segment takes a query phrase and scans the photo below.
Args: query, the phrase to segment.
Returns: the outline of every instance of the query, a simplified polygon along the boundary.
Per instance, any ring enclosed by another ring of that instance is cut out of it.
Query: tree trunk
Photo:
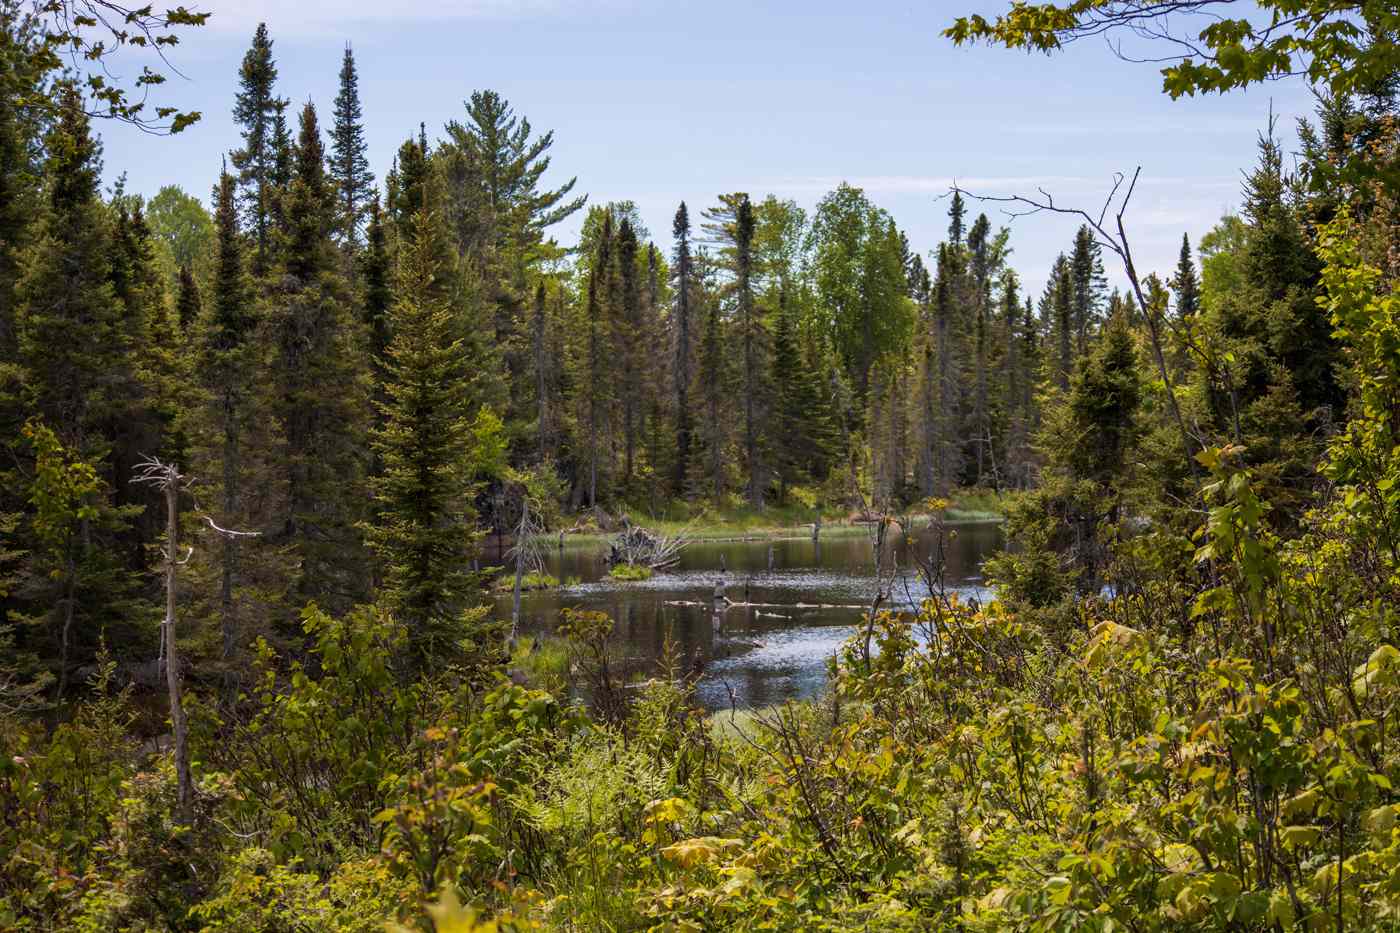
[[[194,795],[188,745],[188,727],[182,703],[179,653],[176,635],[176,616],[178,549],[178,511],[179,477],[172,466],[164,488],[167,516],[167,540],[165,550],[165,573],[166,607],[164,624],[166,643],[166,672],[177,779],[177,815],[180,822],[189,823]]]
[[[514,644],[518,633],[521,610],[522,594],[522,583],[525,553],[525,547],[524,536],[529,528],[529,499],[526,495],[522,500],[523,512],[515,545],[515,568],[513,592],[512,623],[509,643]]]
[[[236,572],[236,541],[226,536],[221,545],[220,616],[222,643],[222,660],[225,666],[225,684],[231,701],[237,697],[238,667],[236,659],[238,627],[235,612],[233,591]],[[231,521],[235,518],[238,501],[238,442],[233,399],[226,395],[224,403],[223,498],[224,521]]]
[[[71,632],[75,614],[76,592],[76,568],[70,556],[66,561],[65,572],[66,577],[63,602],[64,610],[63,623],[61,631],[60,664],[59,681],[57,691],[57,699],[62,701],[67,685],[70,656]]]
[[[537,289],[533,339],[538,412],[537,439],[541,460],[548,459],[552,452],[548,381],[548,374],[546,368],[546,296],[543,284]]]

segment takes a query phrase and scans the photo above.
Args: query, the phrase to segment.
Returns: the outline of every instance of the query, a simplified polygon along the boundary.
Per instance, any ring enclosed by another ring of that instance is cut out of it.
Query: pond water
[[[606,611],[614,620],[613,649],[618,663],[631,675],[652,672],[669,639],[687,669],[699,671],[696,699],[711,710],[738,707],[760,707],[819,694],[827,680],[827,662],[853,632],[877,591],[871,536],[847,531],[823,534],[818,544],[809,537],[746,541],[696,541],[686,547],[676,568],[641,582],[619,583],[608,578],[604,545],[569,546],[546,553],[546,570],[566,585],[523,595],[521,634],[553,633],[564,607]],[[1001,527],[993,522],[949,525],[946,532],[944,586],[968,597],[987,598],[980,573],[981,563],[1000,545]],[[930,530],[892,541],[901,571],[886,607],[912,610],[928,595],[910,556],[926,557],[937,542]],[[716,608],[713,593],[721,582],[731,602],[741,604]],[[497,612],[509,619],[512,598],[507,594],[496,599]],[[488,560],[503,562],[499,554],[487,553]]]

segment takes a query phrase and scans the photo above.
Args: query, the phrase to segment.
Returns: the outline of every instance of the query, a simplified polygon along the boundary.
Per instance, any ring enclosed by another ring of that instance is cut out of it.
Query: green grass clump
[[[533,591],[557,588],[560,584],[557,578],[547,572],[531,572],[523,575],[521,581],[521,591]],[[512,592],[514,587],[514,574],[506,574],[496,580],[494,586],[497,591],[504,592]]]
[[[569,647],[563,639],[550,636],[527,636],[518,637],[511,659],[511,667],[523,674],[531,686],[548,691],[560,696],[567,685],[570,664]]]
[[[951,504],[944,512],[944,519],[948,521],[998,521],[1004,518],[1006,506],[1005,494],[991,490],[980,488],[957,490],[951,497]]]
[[[653,569],[646,566],[634,564],[617,564],[610,569],[609,575],[612,579],[625,582],[631,582],[649,580],[653,575]]]

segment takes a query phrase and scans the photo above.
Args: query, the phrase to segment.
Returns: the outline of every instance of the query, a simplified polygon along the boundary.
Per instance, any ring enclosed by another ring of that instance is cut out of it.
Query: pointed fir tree
[[[394,225],[397,235],[403,243],[411,237],[416,220],[416,214],[423,203],[427,171],[427,164],[423,149],[417,141],[410,138],[401,145],[395,158],[395,166],[388,179],[386,204],[387,212]]]
[[[121,310],[122,344],[128,348],[134,378],[113,380],[110,391],[122,400],[107,431],[112,440],[111,460],[114,501],[118,507],[131,506],[141,510],[122,543],[129,549],[127,560],[134,569],[147,570],[151,545],[161,536],[163,495],[159,490],[132,482],[138,463],[152,454],[172,462],[186,462],[187,440],[177,420],[189,399],[188,374],[182,338],[166,298],[163,275],[156,263],[154,242],[139,202],[117,206],[112,243],[111,270],[114,294]]]
[[[201,317],[202,300],[199,287],[188,265],[182,265],[178,271],[176,306],[176,318],[182,331],[188,332]]]
[[[1076,371],[1069,397],[1069,405],[1075,430],[1068,450],[1068,462],[1075,476],[1105,486],[1121,482],[1130,449],[1138,433],[1137,417],[1142,395],[1132,333],[1125,318],[1119,315],[1107,322],[1101,343]]]
[[[772,364],[773,405],[771,417],[774,465],[779,487],[779,499],[785,502],[792,486],[809,481],[823,481],[826,477],[836,430],[830,406],[824,397],[821,368],[810,363],[803,351],[795,303],[788,296],[787,289],[780,289],[773,333]]]
[[[612,217],[609,213],[604,219],[594,264],[588,275],[586,306],[586,375],[584,415],[587,434],[587,500],[590,508],[596,508],[604,443],[603,438],[605,411],[608,399],[606,365],[611,335],[608,304],[608,277],[614,265],[612,255]]]
[[[376,522],[365,530],[368,542],[383,568],[385,602],[408,627],[412,652],[420,670],[457,653],[463,637],[474,639],[477,648],[489,648],[483,628],[464,628],[464,620],[480,620],[480,613],[469,611],[481,590],[481,579],[470,569],[479,544],[472,501],[470,400],[462,344],[455,334],[455,315],[437,283],[446,234],[435,212],[426,209],[417,213],[399,259],[394,302],[391,310],[392,336],[387,351],[381,425],[375,430],[372,443],[383,469],[372,481]]]
[[[746,493],[749,503],[754,508],[762,508],[763,466],[760,461],[759,396],[764,391],[763,358],[766,348],[755,303],[753,283],[753,245],[755,230],[755,218],[752,203],[747,195],[743,195],[735,211],[734,257],[736,298],[743,357],[743,381],[745,462],[748,478]]]
[[[703,249],[697,259],[697,281],[706,297],[704,304],[704,325],[701,336],[696,380],[703,408],[705,460],[696,488],[706,490],[716,505],[722,503],[726,492],[725,471],[728,432],[724,402],[728,383],[724,343],[723,308],[719,296],[703,286],[709,282],[714,270],[710,258]]]
[[[1183,234],[1182,245],[1176,272],[1171,284],[1175,293],[1177,318],[1183,321],[1190,321],[1200,313],[1200,285],[1195,266],[1188,234]]]
[[[362,307],[364,328],[368,338],[368,348],[376,380],[382,371],[390,335],[390,311],[392,299],[390,258],[384,220],[377,195],[372,195],[368,204],[365,249],[359,260],[359,274],[363,289]]]
[[[131,569],[128,531],[134,511],[114,505],[112,450],[115,430],[132,406],[139,382],[124,302],[118,300],[113,286],[114,226],[97,194],[101,149],[93,137],[80,91],[65,82],[57,90],[57,113],[45,140],[47,200],[22,259],[23,272],[16,290],[23,405],[31,420],[14,452],[27,465],[28,498],[34,509],[18,540],[28,555],[19,589],[21,601],[36,611],[25,630],[64,648],[54,667],[61,690],[73,666],[91,660],[104,630],[117,643],[153,646],[152,631],[139,625],[140,609],[131,601],[136,581]]]
[[[1248,395],[1263,394],[1266,386],[1279,382],[1266,357],[1280,362],[1304,412],[1341,409],[1345,397],[1336,375],[1341,358],[1328,316],[1316,299],[1319,265],[1298,212],[1290,197],[1291,179],[1284,174],[1282,144],[1274,135],[1272,123],[1259,140],[1259,163],[1245,180],[1245,213],[1249,226],[1244,265],[1249,283],[1257,291],[1240,308],[1241,332],[1264,347]]]
[[[623,479],[625,489],[629,490],[634,479],[642,398],[640,375],[643,364],[640,353],[642,335],[641,300],[638,261],[639,240],[629,219],[624,218],[618,230],[617,245],[617,264],[620,280],[620,306],[617,310],[617,360],[620,369],[618,399],[622,406],[624,458]]]
[[[1075,327],[1075,303],[1073,273],[1068,259],[1062,253],[1055,261],[1043,303],[1043,311],[1049,315],[1049,328],[1055,342],[1056,351],[1054,377],[1057,386],[1063,390],[1068,390],[1074,367]]]
[[[948,235],[948,242],[952,247],[957,248],[962,246],[965,227],[966,204],[959,190],[955,189],[948,213],[950,220]]]
[[[675,308],[672,316],[675,335],[675,359],[674,374],[676,433],[676,455],[674,489],[678,495],[684,493],[689,472],[692,441],[692,418],[689,399],[693,352],[691,339],[692,313],[691,309],[693,260],[690,243],[690,222],[686,205],[682,201],[673,219],[674,252],[673,263],[676,280]]]
[[[235,179],[225,171],[217,187],[215,217],[216,243],[210,294],[196,333],[196,375],[204,402],[194,417],[192,472],[213,490],[202,501],[222,528],[264,532],[270,529],[283,492],[272,462],[278,448],[265,365],[264,340],[240,224]],[[246,663],[245,648],[256,635],[270,635],[266,622],[288,575],[278,570],[288,558],[270,553],[265,542],[221,534],[210,548],[196,550],[215,596],[205,611],[218,622],[219,662],[228,695],[234,696]]]
[[[41,49],[31,39],[15,7],[0,8],[0,86],[5,90],[0,96],[0,361],[8,362],[14,359],[18,348],[16,289],[22,270],[21,259],[35,229],[33,219],[41,204],[40,178],[43,170],[38,157],[42,149],[43,112],[31,102],[44,99],[40,89],[47,69],[42,62]],[[18,423],[3,427],[17,429]]]
[[[279,110],[274,88],[278,72],[272,56],[272,43],[265,23],[259,23],[250,46],[241,63],[239,75],[239,90],[235,98],[234,117],[243,138],[243,146],[232,153],[231,160],[237,170],[244,212],[256,241],[255,264],[261,264],[268,248],[272,188],[277,153],[275,120]]]
[[[985,214],[979,214],[968,234],[969,267],[972,289],[972,386],[969,427],[971,455],[968,459],[973,485],[981,487],[989,462],[992,441],[988,373],[991,348],[990,322],[991,282],[994,260],[990,223]]]
[[[339,77],[340,84],[335,104],[331,151],[331,176],[337,187],[339,201],[338,236],[347,253],[352,255],[359,249],[362,230],[368,211],[375,178],[369,169],[355,61],[351,47],[347,44]]]
[[[545,281],[537,283],[531,327],[531,341],[536,408],[536,446],[540,463],[552,460],[554,441],[553,419],[554,415],[553,380],[548,314],[548,294]]]
[[[286,196],[286,230],[279,289],[271,296],[276,343],[273,377],[279,396],[278,414],[285,441],[288,499],[282,537],[295,548],[300,564],[299,595],[328,607],[347,606],[364,596],[364,581],[355,526],[363,500],[357,491],[366,458],[361,440],[368,416],[369,383],[365,354],[355,352],[363,343],[331,236],[336,203],[327,172],[315,108],[309,102],[301,112],[293,177]]]
[[[1072,285],[1072,326],[1074,337],[1074,354],[1076,358],[1086,355],[1090,338],[1099,321],[1106,285],[1103,271],[1100,246],[1088,225],[1082,225],[1076,233],[1073,250],[1069,261]]]
[[[123,393],[113,391],[117,387],[132,383],[125,304],[116,299],[112,271],[112,225],[97,194],[101,147],[93,138],[79,91],[66,84],[60,91],[58,117],[46,140],[48,200],[24,262],[24,273],[17,290],[20,322],[20,361],[25,370],[27,407],[57,433],[59,442],[81,460],[96,461],[105,457],[111,443],[103,429],[123,414]]]
[[[957,259],[958,251],[947,244],[939,244],[933,292],[934,343],[937,349],[936,379],[937,393],[937,408],[930,432],[935,494],[944,494],[952,487],[959,466],[955,430],[959,417],[958,382],[955,366],[956,320],[955,293],[960,276]]]
[[[1002,278],[999,323],[1004,342],[1002,362],[1003,386],[1003,408],[1005,413],[1004,442],[1002,460],[1013,485],[1016,481],[1021,446],[1026,435],[1026,414],[1022,406],[1022,385],[1026,377],[1021,342],[1021,301],[1019,295],[1019,281],[1014,271],[1006,269]]]
[[[287,117],[288,100],[279,98],[273,101],[273,115],[270,122],[271,143],[270,170],[265,183],[262,202],[266,217],[266,236],[261,249],[254,249],[248,270],[259,278],[263,278],[279,266],[288,236],[287,201],[294,172],[295,143],[292,137]]]
[[[670,484],[674,451],[672,446],[673,434],[669,429],[668,416],[670,401],[667,382],[671,368],[667,363],[675,358],[670,348],[664,290],[668,276],[660,250],[654,242],[647,245],[645,300],[642,351],[648,364],[641,380],[647,397],[645,434],[647,463],[649,467],[648,497],[654,508],[659,507]]]

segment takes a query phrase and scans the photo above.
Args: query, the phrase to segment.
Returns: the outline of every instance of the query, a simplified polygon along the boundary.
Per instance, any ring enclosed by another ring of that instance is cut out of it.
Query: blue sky
[[[240,143],[230,113],[240,60],[259,19],[268,22],[280,73],[279,93],[297,103],[310,98],[328,121],[344,43],[352,42],[359,67],[371,162],[381,182],[398,144],[424,120],[433,137],[473,89],[496,88],[539,130],[554,129],[552,179],[574,177],[593,202],[634,199],[655,239],[668,243],[670,218],[682,198],[696,211],[730,190],[789,197],[808,207],[845,178],[893,214],[920,252],[931,250],[946,232],[946,200],[937,200],[955,178],[966,189],[994,195],[1047,187],[1060,203],[1098,206],[1117,170],[1144,170],[1128,221],[1140,268],[1170,271],[1184,231],[1195,240],[1239,200],[1240,172],[1253,162],[1255,140],[1272,106],[1289,141],[1294,119],[1312,108],[1306,88],[1293,82],[1231,95],[1173,102],[1163,94],[1155,67],[1121,62],[1101,43],[1084,43],[1052,58],[984,48],[955,48],[938,34],[960,12],[998,10],[992,3],[692,0],[643,4],[634,0],[400,0],[396,5],[379,0],[210,0],[211,24],[187,36],[172,58],[186,78],[174,78],[161,94],[175,104],[204,111],[204,120],[175,138],[153,138],[126,127],[103,126],[108,180],[125,170],[130,190],[150,194],[169,181],[206,200],[224,152]],[[1071,218],[1039,216],[1012,222],[1013,265],[1038,293],[1054,255],[1067,247],[1076,225]],[[555,228],[561,242],[572,242],[577,222]],[[998,225],[1010,221],[990,204],[984,208]]]

